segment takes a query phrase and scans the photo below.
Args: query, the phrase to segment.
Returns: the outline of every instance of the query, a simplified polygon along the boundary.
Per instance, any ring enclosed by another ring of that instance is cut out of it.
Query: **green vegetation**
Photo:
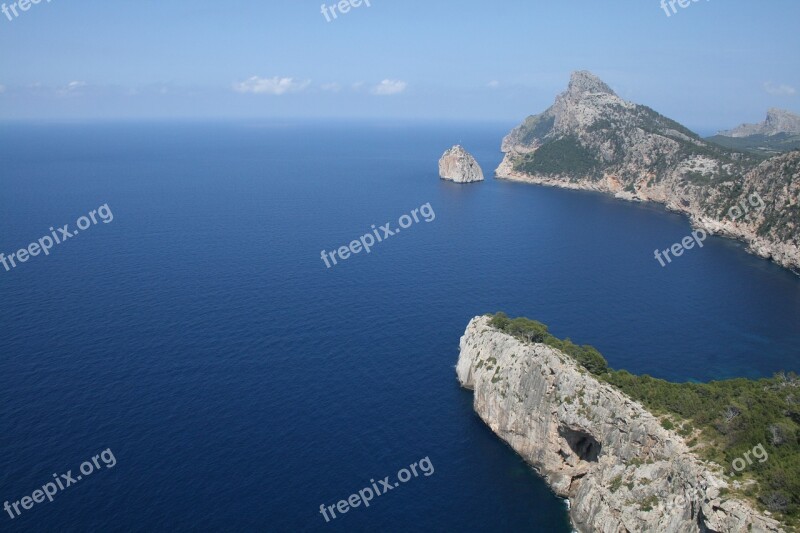
[[[583,146],[577,138],[570,136],[566,136],[545,144],[532,153],[522,156],[514,165],[515,170],[531,174],[557,175],[562,174],[568,174],[581,177],[593,174],[598,162],[589,150]]]
[[[751,476],[759,482],[758,499],[769,511],[781,513],[788,519],[800,519],[800,379],[794,374],[779,374],[772,378],[756,380],[737,379],[704,383],[672,383],[645,375],[636,376],[623,370],[611,372],[602,377],[655,413],[669,413],[690,421],[701,433],[702,446],[697,453],[723,466],[730,472],[732,461],[743,456],[761,443],[770,457],[764,462],[755,461],[742,473]]]
[[[705,174],[701,172],[695,171],[688,171],[683,176],[685,180],[691,183],[702,185],[706,185],[710,184],[712,180],[710,175]]]
[[[674,138],[675,134],[669,135],[670,130],[679,134],[696,140],[700,139],[698,135],[679,123],[665,116],[660,114],[648,106],[642,105],[637,105],[635,112],[640,124],[642,124],[644,130],[649,132],[668,136]]]
[[[644,512],[648,512],[652,510],[657,506],[659,501],[657,496],[652,495],[641,502],[640,509]]]
[[[540,140],[546,136],[553,128],[555,121],[555,116],[537,115],[535,116],[527,117],[521,128],[521,135],[520,139],[523,144],[530,144],[536,140]]]
[[[610,120],[606,118],[602,118],[595,121],[590,125],[588,126],[586,131],[589,133],[604,131],[613,131],[617,127],[615,123]]]
[[[800,150],[800,135],[796,135],[784,133],[769,136],[763,135],[754,135],[746,137],[731,137],[718,135],[704,139],[729,149],[746,151],[763,156],[771,156],[780,153],[795,150]]]
[[[568,339],[561,340],[549,333],[547,326],[537,321],[521,317],[511,320],[505,313],[499,312],[491,318],[490,325],[526,342],[543,343],[555,348],[569,355],[590,372],[597,375],[605,374],[609,370],[607,362],[599,352],[592,346],[577,346]]]
[[[780,373],[771,378],[755,380],[735,379],[705,383],[673,383],[646,375],[637,376],[626,371],[611,369],[601,354],[592,346],[577,346],[568,339],[560,340],[550,334],[546,325],[526,318],[511,319],[503,313],[496,313],[489,322],[491,326],[508,333],[526,342],[543,343],[563,351],[598,378],[616,387],[657,415],[664,416],[662,426],[668,429],[675,428],[682,436],[695,435],[689,442],[690,446],[698,445],[696,453],[723,466],[726,473],[732,472],[731,463],[738,458],[743,458],[757,446],[762,444],[769,457],[762,462],[755,459],[736,478],[752,478],[759,483],[756,491],[749,490],[744,496],[754,495],[763,507],[795,526],[800,520],[800,377],[793,373]],[[614,481],[617,489],[622,480]]]

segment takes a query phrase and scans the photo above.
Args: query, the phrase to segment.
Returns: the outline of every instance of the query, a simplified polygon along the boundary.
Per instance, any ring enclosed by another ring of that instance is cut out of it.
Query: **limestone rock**
[[[800,196],[800,151],[787,152],[768,159],[710,143],[686,128],[649,108],[623,100],[598,78],[587,72],[576,72],[572,76],[567,90],[558,96],[552,106],[539,115],[530,116],[503,139],[502,147],[505,157],[495,173],[498,178],[567,188],[601,191],[626,200],[660,202],[669,209],[688,215],[695,226],[744,241],[749,251],[800,272],[800,220],[795,216]],[[792,114],[771,110],[763,132],[800,128]],[[727,215],[734,206],[749,203],[755,194],[763,200],[763,209],[751,210],[743,217],[733,220]]]
[[[738,138],[759,135],[773,136],[783,133],[796,135],[800,134],[800,116],[784,110],[773,108],[768,110],[767,117],[764,122],[757,124],[744,124],[732,130],[720,132],[719,135]]]
[[[485,179],[482,171],[475,158],[459,145],[456,145],[445,152],[439,162],[439,174],[442,179],[449,180],[460,183],[467,183],[481,181]]]
[[[460,341],[460,354],[456,370],[461,386],[474,390],[474,409],[484,422],[542,475],[557,495],[570,499],[570,515],[574,528],[581,532],[636,532],[653,531],[676,532],[783,532],[777,521],[761,514],[744,501],[723,496],[720,489],[728,487],[719,468],[696,457],[677,433],[664,429],[655,416],[611,385],[599,381],[562,352],[543,344],[527,344],[490,326],[486,316],[472,319]]]

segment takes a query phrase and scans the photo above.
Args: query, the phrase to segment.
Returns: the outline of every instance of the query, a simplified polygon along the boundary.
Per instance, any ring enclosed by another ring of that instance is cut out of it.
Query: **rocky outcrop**
[[[543,113],[530,117],[506,136],[501,147],[505,157],[495,173],[498,178],[569,188],[601,191],[626,200],[660,202],[669,209],[687,214],[699,228],[746,241],[750,251],[794,270],[800,269],[800,151],[790,152],[767,160],[749,153],[739,152],[705,141],[686,128],[646,107],[622,100],[610,87],[587,71],[573,74],[567,90]],[[734,219],[728,215],[735,206],[749,203],[754,194],[763,201],[764,207]]]
[[[738,138],[759,135],[773,136],[783,133],[795,135],[800,134],[800,116],[785,110],[773,108],[768,110],[767,117],[764,122],[756,124],[743,124],[734,129],[720,132],[719,135]]]
[[[460,183],[467,183],[481,181],[485,180],[482,170],[473,156],[466,151],[462,146],[456,145],[445,152],[439,162],[439,174],[442,179],[454,181]]]
[[[487,425],[542,475],[556,494],[570,500],[570,514],[574,527],[581,532],[626,532],[653,531],[676,532],[782,532],[778,522],[759,513],[745,502],[722,496],[727,485],[718,467],[702,461],[692,454],[680,436],[663,428],[657,418],[609,384],[600,382],[563,353],[543,344],[528,344],[489,326],[489,317],[475,317],[461,339],[457,375],[462,387],[474,390],[474,409]]]

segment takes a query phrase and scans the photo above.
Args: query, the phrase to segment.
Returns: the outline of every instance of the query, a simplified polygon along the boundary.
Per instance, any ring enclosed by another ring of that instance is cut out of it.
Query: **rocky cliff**
[[[482,170],[474,157],[470,154],[460,145],[456,145],[445,152],[439,162],[439,172],[442,179],[463,183],[475,182],[484,180],[484,176]]]
[[[764,135],[771,136],[783,133],[790,134],[800,134],[800,116],[784,110],[774,108],[767,111],[767,116],[764,122],[756,124],[743,124],[732,130],[720,132],[719,135],[739,138],[757,135]]]
[[[609,384],[600,382],[563,353],[543,344],[528,344],[489,326],[489,317],[475,317],[461,339],[457,375],[462,387],[474,390],[474,409],[484,422],[542,475],[557,495],[571,499],[570,515],[575,528],[582,532],[662,531],[667,532],[769,532],[782,531],[776,521],[757,512],[745,502],[723,496],[727,486],[718,467],[700,460],[692,454],[680,436],[663,428],[657,418]]]
[[[653,201],[665,204],[669,209],[687,214],[695,225],[710,231],[746,241],[751,251],[789,268],[800,270],[800,152],[791,152],[766,160],[750,153],[740,152],[705,141],[686,128],[646,107],[623,100],[607,85],[588,72],[573,73],[567,90],[556,98],[555,104],[542,113],[528,118],[503,140],[504,159],[495,174],[499,178],[570,188],[602,191],[627,200]],[[728,216],[734,207],[749,203],[751,198],[760,198],[764,204],[740,217]]]

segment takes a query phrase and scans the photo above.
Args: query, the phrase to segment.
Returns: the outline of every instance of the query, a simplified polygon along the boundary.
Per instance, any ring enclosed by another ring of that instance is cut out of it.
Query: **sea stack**
[[[474,157],[470,154],[460,145],[456,145],[446,151],[441,158],[439,162],[439,171],[441,179],[449,180],[460,183],[467,183],[483,181],[484,177],[482,170]]]

